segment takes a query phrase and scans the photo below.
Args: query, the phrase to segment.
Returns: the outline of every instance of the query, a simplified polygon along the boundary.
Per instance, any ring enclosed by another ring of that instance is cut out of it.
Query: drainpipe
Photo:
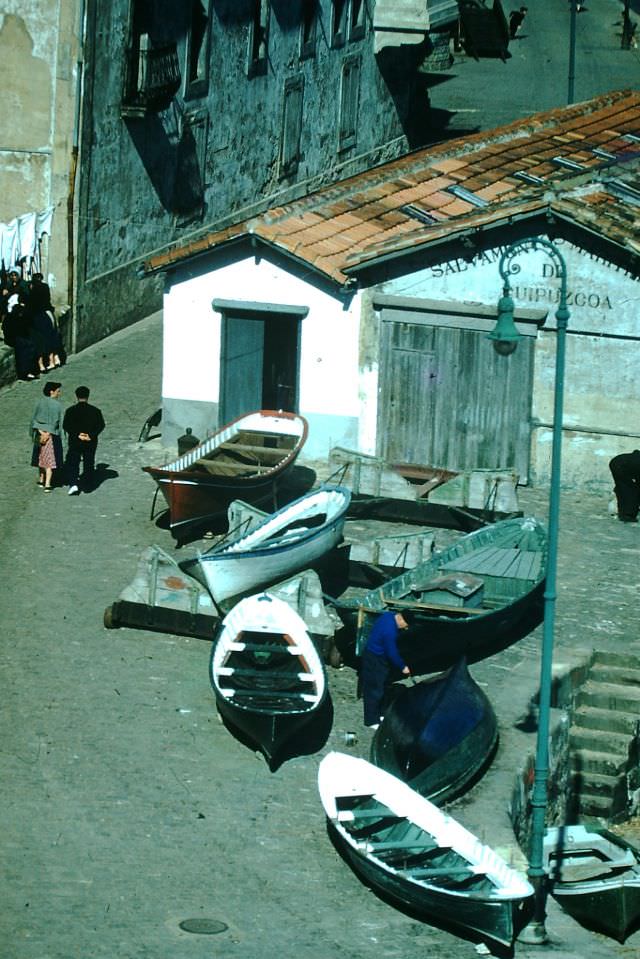
[[[76,64],[76,81],[73,137],[69,173],[69,188],[67,202],[67,243],[68,247],[67,262],[68,279],[67,292],[67,300],[69,305],[71,321],[71,331],[70,352],[74,353],[76,349],[77,333],[77,323],[75,297],[75,232],[74,217],[76,182],[79,148],[83,83],[83,64],[86,21],[86,0],[81,0],[78,15],[76,33],[78,45],[78,56]]]

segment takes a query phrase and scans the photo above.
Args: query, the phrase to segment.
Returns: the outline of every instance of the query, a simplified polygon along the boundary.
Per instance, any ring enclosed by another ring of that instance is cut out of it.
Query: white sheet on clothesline
[[[38,213],[27,213],[14,218],[7,223],[0,223],[0,257],[6,270],[12,269],[22,261],[26,259],[28,268],[33,264],[39,264],[39,243],[43,235],[51,235],[53,212],[53,206]]]

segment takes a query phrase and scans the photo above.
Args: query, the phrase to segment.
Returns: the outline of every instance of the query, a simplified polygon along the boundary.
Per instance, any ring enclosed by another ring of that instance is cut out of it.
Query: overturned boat
[[[373,763],[405,782],[417,792],[437,805],[441,805],[464,792],[489,764],[498,743],[498,725],[496,715],[488,698],[469,673],[466,661],[462,660],[447,672],[413,685],[399,686],[372,741],[370,758]]]
[[[272,769],[289,742],[318,715],[328,696],[325,668],[302,619],[287,603],[267,593],[263,593],[242,599],[224,619],[212,649],[210,664],[210,677],[220,715],[263,752]]]
[[[327,487],[314,490],[267,517],[254,528],[227,543],[218,544],[213,548],[182,564],[183,570],[206,586],[216,604],[221,606],[230,600],[290,576],[303,569],[311,567],[341,542],[351,493],[344,487]]]
[[[241,499],[247,502],[274,504],[278,485],[294,463],[307,438],[308,428],[306,420],[298,414],[279,411],[259,410],[237,418],[200,444],[175,460],[160,466],[142,467],[154,479],[168,506],[170,530],[176,539],[180,539],[189,528],[202,526],[225,510],[233,499]]]
[[[382,893],[439,924],[450,925],[465,933],[510,947],[519,930],[527,921],[534,891],[525,877],[509,867],[501,857],[453,819],[392,775],[361,759],[334,752],[327,755],[320,764],[318,782],[322,803],[340,846],[357,872]]]

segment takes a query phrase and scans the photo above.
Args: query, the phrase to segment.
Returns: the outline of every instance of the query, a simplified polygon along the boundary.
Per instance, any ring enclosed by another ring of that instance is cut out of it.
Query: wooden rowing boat
[[[308,424],[302,416],[290,412],[259,410],[238,418],[225,426],[205,441],[173,461],[160,466],[142,467],[154,479],[168,506],[170,530],[176,539],[181,539],[188,528],[204,526],[227,508],[232,499],[241,499],[250,503],[274,503],[278,484],[293,465],[307,438]]]
[[[399,686],[372,741],[370,758],[373,763],[410,785],[414,790],[437,805],[441,805],[464,792],[486,767],[494,754],[498,739],[497,719],[488,697],[470,676],[466,661],[462,660],[447,672],[413,685]]]
[[[640,851],[620,837],[605,829],[582,825],[567,825],[547,829],[544,840],[544,865],[549,876],[551,893],[566,911],[582,924],[623,942],[631,931],[637,929],[640,923]]]
[[[271,767],[275,767],[288,742],[318,715],[328,696],[325,668],[301,618],[287,603],[266,592],[241,600],[224,619],[213,646],[210,661],[210,677],[220,714],[263,752]]]
[[[354,637],[356,656],[363,651],[375,615],[388,609],[412,611],[412,627],[399,636],[399,651],[415,675],[447,669],[464,656],[468,662],[478,661],[503,649],[525,636],[542,621],[544,584],[547,559],[546,530],[535,518],[509,518],[464,536],[447,549],[356,599],[336,599],[334,605]]]
[[[334,752],[327,755],[320,764],[318,782],[322,803],[339,844],[358,873],[383,894],[440,924],[453,927],[456,931],[510,947],[516,935],[527,919],[533,891],[527,880],[509,866],[501,857],[453,819],[392,775],[361,759]]]
[[[206,586],[218,607],[228,605],[230,600],[290,576],[303,569],[311,567],[341,542],[346,514],[350,500],[350,492],[342,487],[322,487],[307,494],[262,520],[256,527],[226,543],[218,544],[212,549],[181,565],[185,571]]]

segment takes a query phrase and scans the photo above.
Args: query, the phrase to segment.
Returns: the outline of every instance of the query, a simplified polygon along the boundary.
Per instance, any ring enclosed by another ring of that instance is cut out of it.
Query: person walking
[[[53,381],[48,381],[43,388],[43,396],[36,405],[31,421],[31,431],[33,446],[31,465],[39,470],[38,485],[43,487],[46,493],[52,490],[53,472],[63,465],[63,452],[61,435],[63,418],[63,408],[60,402],[61,384]]]
[[[362,656],[361,669],[361,679],[364,713],[364,724],[373,729],[377,729],[382,717],[384,699],[390,677],[395,670],[406,676],[410,675],[410,670],[399,653],[397,643],[399,631],[409,627],[408,614],[389,611],[381,614],[376,620],[371,630]]]
[[[522,6],[516,11],[512,11],[509,16],[509,33],[510,39],[515,39],[524,20],[528,11],[527,6]]]
[[[623,522],[637,523],[640,506],[640,450],[635,450],[630,453],[622,453],[612,458],[609,463],[609,468],[614,481],[614,491],[616,498],[618,519]]]
[[[83,488],[86,493],[93,487],[95,470],[95,458],[99,436],[105,428],[105,422],[101,410],[89,403],[90,389],[85,386],[78,386],[75,391],[77,402],[64,413],[63,427],[68,437],[67,465],[68,495],[78,495],[80,480],[79,475],[81,461],[83,466],[82,479]]]

